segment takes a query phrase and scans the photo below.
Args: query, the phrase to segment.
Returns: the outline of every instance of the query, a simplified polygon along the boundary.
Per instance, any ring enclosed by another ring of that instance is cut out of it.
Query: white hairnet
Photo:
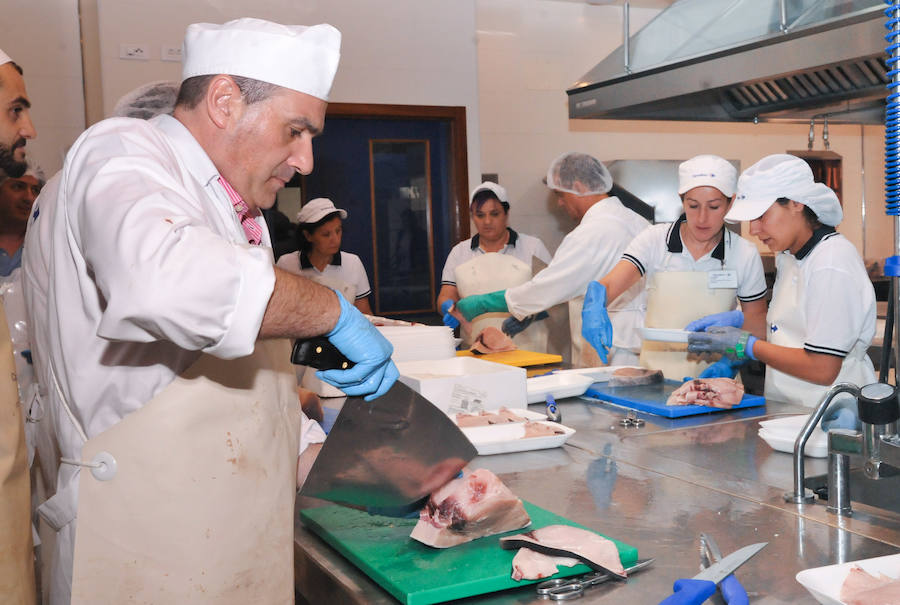
[[[117,102],[110,117],[129,117],[143,119],[149,119],[161,114],[172,114],[180,86],[180,82],[163,80],[149,83],[141,86],[122,96]]]
[[[555,190],[571,193],[582,196],[608,193],[613,185],[613,179],[607,168],[600,161],[588,154],[576,152],[567,152],[560,156],[551,163],[545,181],[548,187]],[[574,186],[577,181],[584,187],[584,191],[577,191]]]

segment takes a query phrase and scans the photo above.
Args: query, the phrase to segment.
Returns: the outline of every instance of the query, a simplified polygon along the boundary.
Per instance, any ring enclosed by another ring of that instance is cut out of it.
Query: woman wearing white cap
[[[814,182],[812,171],[802,159],[786,154],[776,154],[764,158],[746,170],[739,179],[737,198],[725,219],[732,221],[750,221],[750,231],[775,253],[777,274],[767,318],[768,325],[767,338],[760,338],[739,329],[711,321],[705,331],[689,335],[689,351],[721,353],[733,360],[758,359],[766,364],[765,397],[813,407],[829,387],[839,382],[863,385],[875,382],[875,372],[867,351],[875,332],[876,311],[874,290],[861,258],[853,244],[834,230],[842,219],[842,209],[836,194],[824,184]]]
[[[340,290],[347,300],[351,300],[362,313],[372,314],[368,298],[371,290],[365,269],[360,259],[357,255],[341,250],[342,236],[342,221],[348,217],[348,211],[336,208],[331,200],[326,198],[316,198],[308,202],[302,207],[297,216],[298,225],[296,233],[299,252],[282,256],[277,261],[276,266],[306,277],[324,285]]]
[[[509,255],[522,261],[531,267],[532,257],[536,257],[545,263],[549,263],[552,257],[543,242],[537,237],[516,232],[508,226],[509,216],[509,204],[506,189],[495,182],[485,181],[474,189],[471,194],[470,214],[477,230],[476,235],[455,245],[451,250],[443,267],[441,287],[437,302],[443,316],[443,323],[452,328],[459,326],[459,318],[451,308],[461,298],[457,285],[456,269],[464,263],[487,253],[496,253]]]
[[[649,296],[645,327],[682,329],[690,322],[713,313],[730,325],[744,326],[753,333],[762,335],[765,329],[766,295],[767,291],[760,255],[753,244],[724,228],[724,219],[734,195],[737,172],[730,162],[716,155],[699,155],[679,164],[679,190],[684,212],[675,223],[651,226],[638,235],[630,244],[613,270],[592,285],[593,295],[583,308],[584,337],[595,347],[610,347],[613,336],[606,305],[646,276]],[[662,370],[667,378],[679,380],[686,376],[733,376],[735,371],[727,362],[710,367],[674,344],[645,341],[641,349],[641,365]],[[739,301],[741,310],[734,309]]]

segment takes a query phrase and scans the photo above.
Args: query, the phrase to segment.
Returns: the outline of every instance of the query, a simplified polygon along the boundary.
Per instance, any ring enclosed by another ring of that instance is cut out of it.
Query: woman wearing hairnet
[[[766,364],[765,398],[814,407],[828,388],[839,382],[866,385],[876,381],[873,365],[866,352],[875,333],[876,309],[874,290],[861,258],[853,244],[834,229],[842,219],[842,210],[836,194],[824,184],[814,182],[812,171],[802,159],[786,154],[776,154],[764,158],[746,170],[739,179],[736,199],[725,220],[750,222],[750,231],[776,254],[776,280],[767,316],[767,338],[759,338],[739,328],[721,324],[713,318],[689,337],[689,351],[720,353],[733,360],[758,359]]]
[[[583,309],[583,336],[596,348],[612,346],[612,329],[605,306],[639,281],[642,276],[647,278],[648,302],[645,326],[653,328],[680,329],[711,313],[719,320],[738,327],[742,326],[757,336],[764,335],[767,291],[761,259],[755,245],[724,228],[724,218],[734,196],[737,172],[730,162],[716,155],[698,155],[680,164],[678,192],[682,199],[683,213],[675,223],[650,226],[634,239],[612,271],[589,287],[589,297]],[[733,377],[736,371],[727,358],[711,366],[696,355],[689,355],[685,346],[644,340],[641,351],[641,365],[662,371],[667,378],[679,380],[686,376]],[[735,310],[736,302],[740,302],[741,310]]]
[[[637,352],[640,346],[639,329],[643,322],[644,306],[644,290],[638,283],[610,306],[610,315],[616,330],[616,339],[612,351],[595,351],[582,339],[581,310],[588,284],[609,272],[618,260],[628,243],[649,224],[644,218],[624,206],[618,198],[608,195],[613,184],[611,175],[603,164],[588,154],[571,152],[560,156],[549,166],[546,185],[555,192],[558,203],[578,225],[562,241],[549,265],[530,280],[518,286],[482,295],[462,298],[456,306],[468,320],[487,311],[507,311],[518,321],[547,310],[558,303],[568,302],[571,339],[571,362],[587,367],[594,366],[601,362],[619,365],[632,365],[637,362]]]

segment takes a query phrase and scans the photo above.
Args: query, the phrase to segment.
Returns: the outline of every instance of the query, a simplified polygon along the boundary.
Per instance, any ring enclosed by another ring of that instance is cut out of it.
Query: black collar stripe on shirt
[[[667,237],[667,250],[671,253],[682,253],[684,248],[680,233],[680,224],[686,221],[686,215],[684,213],[670,226]],[[711,257],[722,262],[725,260],[725,238],[731,236],[724,226],[722,229],[723,235],[720,241],[712,252]]]
[[[313,268],[313,264],[310,262],[308,257],[306,253],[302,251],[298,251],[300,266],[301,269],[308,269]],[[333,255],[331,262],[328,264],[335,266],[341,266],[341,252],[339,251]]]
[[[833,236],[837,235],[835,228],[830,226],[823,226],[814,230],[812,235],[808,241],[798,250],[797,254],[794,255],[797,260],[801,260],[807,256],[819,243]]]
[[[509,234],[507,245],[514,247],[516,246],[518,235],[516,231],[508,227],[507,230]],[[471,239],[470,249],[477,250],[480,245],[480,234],[476,233]]]

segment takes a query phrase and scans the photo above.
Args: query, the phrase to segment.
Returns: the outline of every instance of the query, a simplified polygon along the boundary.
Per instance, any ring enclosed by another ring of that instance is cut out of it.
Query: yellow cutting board
[[[457,351],[456,356],[470,356],[494,362],[519,367],[523,367],[559,363],[562,361],[562,356],[558,355],[522,350],[518,350],[477,355],[467,350],[465,351]]]

